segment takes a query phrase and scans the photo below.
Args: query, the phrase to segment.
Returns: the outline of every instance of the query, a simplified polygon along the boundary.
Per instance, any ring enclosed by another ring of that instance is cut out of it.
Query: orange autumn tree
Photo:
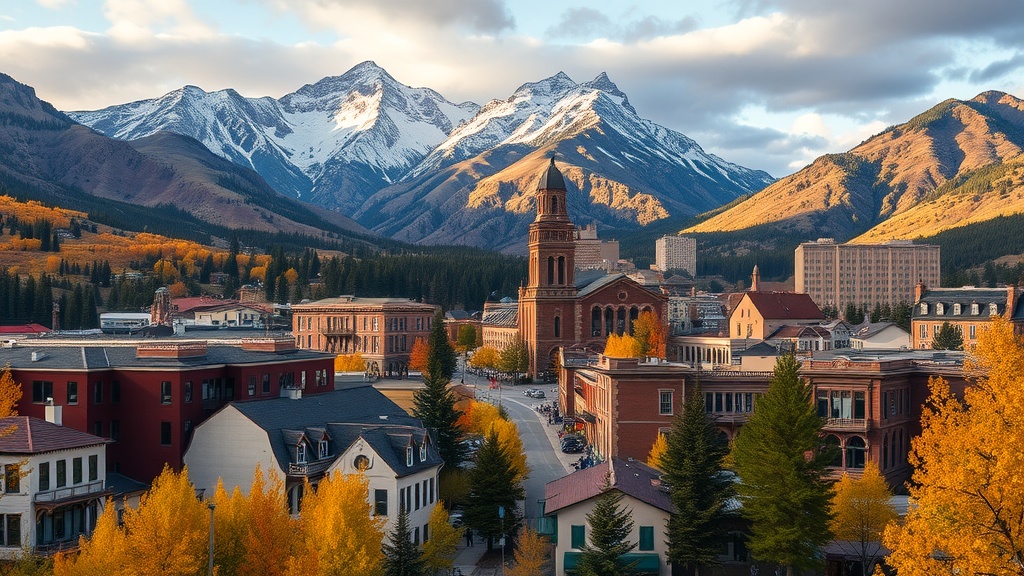
[[[921,414],[922,433],[911,441],[910,461],[914,470],[909,492],[913,504],[901,525],[890,524],[882,541],[892,552],[885,561],[903,576],[921,576],[954,572],[1007,575],[1024,573],[1024,491],[1020,474],[1024,466],[1024,411],[1019,410],[1024,398],[1024,343],[1007,320],[995,316],[990,327],[979,332],[977,346],[965,365],[965,373],[975,374],[961,399],[953,394],[948,383],[939,377],[929,380],[931,393]]]
[[[108,499],[94,529],[90,537],[80,536],[78,552],[59,553],[54,558],[54,576],[96,576],[108,574],[122,574],[129,573],[128,566],[130,557],[126,538],[117,518],[117,511],[113,501]]]
[[[638,343],[640,348],[638,356],[643,357],[650,356],[664,359],[666,355],[667,330],[663,322],[651,311],[644,311],[639,314],[637,319],[633,321],[633,336]]]
[[[10,364],[6,363],[0,374],[0,418],[12,416],[17,416],[17,404],[22,396],[22,388],[20,383],[15,382],[10,368]]]
[[[603,353],[605,356],[617,358],[632,358],[641,356],[641,345],[635,338],[627,334],[624,335],[610,334],[606,342],[605,349]]]
[[[549,546],[547,539],[537,534],[537,532],[529,528],[524,528],[516,543],[513,566],[506,571],[507,576],[532,576],[544,573],[543,569],[548,560]]]
[[[315,491],[307,484],[305,488],[299,525],[299,540],[295,554],[289,560],[288,573],[321,576],[340,574],[355,576],[381,576],[383,568],[383,544],[385,518],[371,515],[371,508],[367,499],[368,481],[362,474],[344,475],[337,469],[333,474],[320,481]]]
[[[275,471],[271,471],[266,482],[261,468],[257,467],[254,473],[254,480],[248,496],[248,512],[250,523],[243,539],[245,554],[237,573],[241,576],[283,576],[286,572],[289,559],[293,553],[296,542],[296,522],[289,516],[285,489],[283,480]]]
[[[334,364],[334,370],[337,372],[362,372],[366,370],[366,363],[362,356],[362,354],[357,352],[353,354],[341,355],[336,356]]]
[[[430,353],[430,347],[426,339],[422,338],[418,338],[414,343],[410,353],[409,366],[409,370],[422,371],[426,369],[428,357]]]

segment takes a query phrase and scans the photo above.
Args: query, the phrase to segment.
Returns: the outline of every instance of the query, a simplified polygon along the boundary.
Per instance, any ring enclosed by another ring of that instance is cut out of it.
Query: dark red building
[[[315,394],[334,390],[333,355],[296,349],[292,338],[251,338],[233,344],[202,341],[173,341],[141,343],[133,345],[60,341],[21,343],[0,349],[0,364],[9,363],[15,380],[22,385],[23,396],[17,407],[20,415],[44,418],[47,403],[63,406],[63,426],[111,439],[107,454],[108,469],[147,483],[159,474],[165,463],[178,470],[194,427],[227,402],[273,398],[288,394]]]

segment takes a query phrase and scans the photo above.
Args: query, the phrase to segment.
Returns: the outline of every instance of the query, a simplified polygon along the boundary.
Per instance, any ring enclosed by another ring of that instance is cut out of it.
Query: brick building
[[[549,369],[559,348],[581,343],[601,348],[610,333],[632,333],[632,323],[642,311],[651,311],[664,322],[667,297],[659,292],[650,290],[621,274],[609,274],[599,271],[576,272],[575,245],[576,229],[567,212],[565,180],[552,159],[540,178],[537,191],[537,216],[529,228],[528,244],[529,248],[528,284],[519,291],[518,324],[520,337],[526,344],[529,351],[529,374],[535,377]]]
[[[373,375],[402,376],[407,374],[410,354],[416,339],[427,339],[438,306],[401,298],[363,298],[349,295],[292,305],[293,334],[296,346],[302,349],[315,350],[339,354],[360,353],[365,361],[367,372]]]
[[[926,284],[920,282],[915,289],[915,301],[912,311],[910,340],[914,349],[930,349],[935,335],[945,321],[961,331],[965,349],[970,349],[976,344],[978,331],[990,324],[994,317],[1003,317],[1010,321],[1016,333],[1024,333],[1024,299],[1020,298],[1020,289],[1014,286],[991,288],[964,287],[960,288],[927,288]]]
[[[112,440],[107,451],[108,469],[148,483],[159,474],[165,463],[178,470],[194,427],[229,401],[274,398],[293,388],[310,395],[334,390],[333,356],[296,349],[291,339],[253,338],[231,344],[202,341],[171,341],[139,343],[110,343],[52,340],[18,344],[0,349],[0,364],[9,363],[15,381],[23,385],[23,396],[18,405],[19,414],[42,419],[49,404],[62,406],[63,426]]]

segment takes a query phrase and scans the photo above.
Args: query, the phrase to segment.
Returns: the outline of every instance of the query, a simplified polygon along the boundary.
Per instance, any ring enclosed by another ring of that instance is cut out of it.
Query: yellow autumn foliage
[[[334,363],[334,370],[337,372],[362,372],[366,370],[366,363],[360,352],[355,354],[341,355],[336,356]]]
[[[640,342],[633,337],[627,334],[622,335],[612,334],[608,337],[603,355],[616,358],[630,358],[642,356],[642,348]]]

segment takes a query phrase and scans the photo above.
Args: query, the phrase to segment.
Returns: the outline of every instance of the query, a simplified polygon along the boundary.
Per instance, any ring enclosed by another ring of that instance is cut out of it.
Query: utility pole
[[[214,576],[214,512],[216,505],[212,502],[206,504],[210,511],[209,545],[208,564],[208,576]]]

